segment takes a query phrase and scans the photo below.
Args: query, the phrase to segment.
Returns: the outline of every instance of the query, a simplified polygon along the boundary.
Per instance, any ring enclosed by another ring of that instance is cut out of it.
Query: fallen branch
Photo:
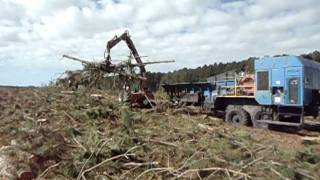
[[[306,170],[302,169],[293,170],[296,171],[294,172],[300,175],[308,178],[314,180],[312,179],[316,179],[316,178],[308,174]],[[269,162],[273,165],[274,165],[282,167],[291,168],[292,170],[292,167],[286,165],[278,162],[272,161]],[[284,179],[290,179],[285,177],[273,168],[271,167],[270,169],[276,174]]]
[[[146,94],[144,94],[145,97],[150,105],[153,110],[154,108],[154,107],[152,103]]]
[[[73,123],[77,123],[77,122],[69,113],[64,110],[63,111],[63,112],[69,119],[73,121]]]
[[[101,94],[90,94],[91,97],[103,97],[103,95]]]
[[[137,180],[143,176],[145,174],[152,171],[172,171],[173,169],[173,167],[168,167],[164,168],[152,168],[147,170],[143,172],[134,179]]]
[[[124,176],[138,168],[142,166],[158,165],[159,163],[160,162],[155,162],[141,163],[129,162],[131,163],[127,163],[122,166],[135,166],[135,167],[127,171],[119,177],[121,178],[119,179],[123,179],[124,177]]]
[[[94,150],[89,157],[90,158],[86,159],[85,163],[83,165],[80,170],[80,171],[76,180],[80,180],[82,176],[82,173],[84,168],[88,162],[92,157],[94,153]]]
[[[245,177],[247,180],[247,178],[251,178],[248,174],[240,172],[241,171],[237,171],[230,169],[229,169],[218,167],[211,167],[211,168],[195,169],[190,169],[183,172],[179,174],[177,178],[181,178],[183,176],[191,172],[206,171],[224,171],[228,176],[229,172],[230,172],[234,174],[241,175]]]
[[[208,146],[206,146],[202,148],[201,149],[194,152],[190,157],[185,160],[182,166],[175,170],[175,171],[179,171],[186,167],[188,163],[196,154],[200,152]]]
[[[306,143],[311,144],[309,143],[315,144],[320,143],[320,137],[303,137],[300,139],[302,139],[304,143]]]
[[[126,175],[131,172],[134,171],[134,170],[139,168],[141,166],[137,166],[127,171],[120,176],[119,179],[123,179],[125,176]]]
[[[211,127],[207,125],[199,123],[198,126],[199,128],[210,131],[214,131],[215,130]]]
[[[285,166],[285,165],[279,162],[273,161],[271,159],[270,163],[273,165],[281,166]]]
[[[215,179],[214,176],[218,171],[219,173],[219,170],[214,170],[216,171],[213,171],[210,175],[205,178],[207,179]]]
[[[225,169],[225,173],[227,174],[229,180],[231,180],[231,176],[228,170],[229,169]]]
[[[270,170],[280,177],[280,178],[285,180],[289,180],[290,179],[284,176],[279,172],[274,169],[275,168],[270,167]]]
[[[160,163],[158,162],[148,162],[142,163],[131,162],[123,164],[123,166],[146,166],[157,165]]]
[[[143,140],[146,142],[151,142],[163,145],[170,146],[177,148],[179,147],[177,145],[170,142],[161,141],[159,140],[150,139],[148,140]]]
[[[60,165],[60,161],[59,163],[57,163],[53,165],[50,166],[43,171],[37,178],[37,180],[38,180],[42,179],[47,172],[51,169]]]
[[[72,136],[73,139],[78,145],[80,147],[86,152],[87,150],[74,136]]]
[[[236,145],[242,146],[240,147],[247,151],[250,155],[251,158],[254,158],[254,154],[253,153],[247,146],[240,142],[236,140],[233,140],[233,143],[238,144]]]
[[[242,167],[241,167],[240,171],[242,171],[242,170],[247,168],[252,165],[265,158],[263,157],[259,157],[261,158],[258,158],[245,165]]]
[[[118,159],[122,157],[124,157],[128,159],[128,156],[135,156],[135,154],[127,154],[131,151],[137,148],[137,146],[134,147],[130,149],[125,153],[120,155],[114,156],[99,163],[83,171],[81,176],[83,179],[87,179],[85,177],[85,173],[89,172],[98,167],[99,167],[104,164],[110,161],[112,161]]]
[[[112,161],[118,159],[122,157],[124,157],[128,158],[128,156],[135,156],[135,154],[120,154],[122,155],[118,155],[105,160],[97,164],[92,167],[85,170],[83,172],[81,176],[82,177],[84,177],[85,173],[86,173],[93,170],[94,169],[110,161]]]
[[[256,163],[264,159],[264,157],[259,157],[261,158],[258,158],[252,161],[240,168],[240,172],[243,172],[241,171],[247,168],[250,166],[251,166]],[[233,176],[234,178],[232,179],[240,179],[244,176],[235,176],[237,177]]]
[[[307,178],[312,180],[316,180],[316,178],[310,175],[309,175],[307,171],[302,169],[297,169],[295,172],[301,176],[303,176]]]
[[[90,155],[89,158],[87,158],[85,162],[81,168],[77,178],[77,180],[80,180],[81,178],[82,172],[86,165],[92,157],[96,151],[96,150],[99,146],[101,142],[102,142],[104,141],[100,141],[96,146],[95,148]],[[105,141],[102,145],[102,148],[103,146],[105,143]],[[100,149],[98,152],[99,154]]]
[[[64,94],[73,94],[75,92],[73,91],[62,91],[59,93]]]

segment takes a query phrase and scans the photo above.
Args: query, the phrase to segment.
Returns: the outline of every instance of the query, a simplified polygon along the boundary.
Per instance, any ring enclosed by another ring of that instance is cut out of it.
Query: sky
[[[81,64],[61,58],[62,54],[66,54],[94,61],[102,60],[107,40],[111,40],[115,34],[119,35],[128,30],[141,56],[147,56],[143,61],[166,60],[175,59],[176,63],[151,65],[146,67],[148,71],[159,72],[166,72],[185,67],[192,68],[206,64],[212,64],[216,62],[223,62],[238,61],[252,56],[261,57],[266,55],[287,54],[297,55],[320,49],[320,5],[319,0],[151,0],[0,0],[0,85],[43,85],[60,76],[66,70],[81,69]],[[114,59],[125,59],[129,52],[124,42],[113,48],[111,54]]]

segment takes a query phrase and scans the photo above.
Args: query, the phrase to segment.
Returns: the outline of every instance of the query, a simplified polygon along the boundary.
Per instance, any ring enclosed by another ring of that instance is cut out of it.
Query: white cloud
[[[12,84],[39,84],[44,81],[48,81],[56,73],[69,69],[80,68],[79,64],[65,60],[59,61],[62,54],[69,54],[90,59],[97,59],[102,58],[106,42],[116,34],[120,34],[128,28],[141,55],[148,55],[148,60],[175,59],[177,63],[149,66],[147,70],[158,71],[165,71],[183,67],[194,67],[205,64],[224,61],[238,60],[252,56],[258,56],[287,53],[298,54],[312,51],[320,48],[320,23],[318,19],[320,11],[320,4],[315,0],[294,1],[288,0],[204,0],[200,1],[194,0],[157,0],[151,1],[137,0],[10,0],[0,0],[0,68],[10,67],[10,71],[0,71],[0,84],[9,82],[7,73],[16,72],[16,76],[12,80]],[[128,52],[124,42],[112,49],[114,59],[123,58]],[[32,71],[34,76],[21,75]],[[40,79],[39,74],[43,74]]]

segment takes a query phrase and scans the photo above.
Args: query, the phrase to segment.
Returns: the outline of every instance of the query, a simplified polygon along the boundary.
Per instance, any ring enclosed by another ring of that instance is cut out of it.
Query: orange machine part
[[[243,95],[254,95],[254,75],[252,74],[248,74],[244,76],[239,80],[238,85],[240,87],[239,90],[240,88],[240,93]]]

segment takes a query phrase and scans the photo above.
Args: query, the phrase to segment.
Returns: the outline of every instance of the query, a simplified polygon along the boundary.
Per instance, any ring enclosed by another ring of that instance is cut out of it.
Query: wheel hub
[[[241,117],[238,115],[234,115],[232,118],[232,122],[235,123],[239,123],[241,121]]]

